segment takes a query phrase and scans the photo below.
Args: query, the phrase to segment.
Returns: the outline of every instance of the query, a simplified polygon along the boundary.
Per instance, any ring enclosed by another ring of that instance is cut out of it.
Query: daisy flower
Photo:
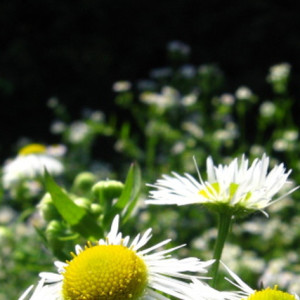
[[[272,288],[268,287],[264,289],[260,290],[254,290],[250,287],[236,274],[226,266],[223,264],[226,269],[229,273],[233,280],[226,278],[228,281],[239,289],[238,293],[233,293],[232,296],[227,299],[230,300],[284,300],[299,300],[299,295],[293,294],[279,290],[277,284]]]
[[[64,168],[61,162],[57,158],[52,155],[53,150],[53,147],[47,147],[43,145],[39,144],[31,144],[22,148],[15,159],[9,161],[4,165],[3,170],[3,186],[8,189],[14,185],[22,180],[27,179],[34,179],[40,175],[43,175],[45,167],[49,173],[54,175],[58,175],[62,173]],[[48,153],[48,150],[52,151],[51,153]]]
[[[71,253],[72,259],[66,262],[55,262],[58,273],[50,273],[46,272],[40,273],[40,277],[44,280],[46,284],[36,292],[44,295],[44,289],[47,289],[46,296],[40,298],[44,300],[95,300],[103,299],[108,300],[143,299],[152,300],[156,299],[163,300],[169,299],[166,295],[170,295],[179,299],[184,299],[184,292],[188,285],[187,281],[197,277],[189,274],[194,272],[207,273],[206,268],[213,263],[213,260],[202,262],[198,259],[192,257],[179,260],[171,257],[170,253],[184,245],[165,250],[154,251],[171,241],[166,240],[144,250],[140,249],[151,239],[151,229],[148,229],[142,236],[139,234],[130,242],[130,236],[122,237],[122,233],[118,232],[119,216],[115,216],[110,231],[105,239],[100,239],[96,245],[89,243],[83,248],[78,245],[75,248],[75,253]],[[34,300],[37,298],[28,298]],[[20,299],[28,299],[24,297]]]
[[[199,181],[186,172],[183,176],[173,172],[172,176],[164,175],[162,179],[157,180],[155,184],[148,185],[156,190],[150,191],[150,199],[146,200],[146,204],[173,204],[182,205],[198,203],[218,211],[222,211],[225,207],[229,209],[231,214],[236,216],[258,210],[263,212],[266,207],[292,193],[297,187],[289,191],[285,194],[275,199],[272,198],[287,184],[287,179],[292,170],[286,171],[285,167],[281,164],[276,166],[268,172],[269,164],[269,158],[264,154],[261,159],[255,159],[250,167],[249,162],[243,154],[240,161],[236,158],[228,165],[221,165],[215,166],[211,157],[207,157],[207,181],[203,180],[198,169]]]

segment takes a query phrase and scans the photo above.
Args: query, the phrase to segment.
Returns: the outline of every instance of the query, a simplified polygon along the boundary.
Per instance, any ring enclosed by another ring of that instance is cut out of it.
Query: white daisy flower
[[[239,215],[257,210],[264,212],[264,209],[273,203],[283,198],[298,188],[294,188],[276,199],[272,199],[281,189],[287,183],[287,179],[292,170],[286,171],[283,164],[277,165],[268,173],[269,162],[269,158],[264,154],[261,159],[255,159],[250,167],[248,161],[243,154],[239,163],[237,157],[228,165],[222,165],[214,166],[212,158],[208,156],[207,163],[207,181],[203,180],[198,169],[199,182],[187,172],[183,176],[173,172],[173,176],[165,175],[154,184],[148,185],[156,190],[150,191],[150,199],[146,200],[146,204],[173,204],[182,205],[198,203],[206,206],[215,210],[221,210],[225,207],[230,209],[233,215]]]
[[[179,260],[171,257],[170,253],[184,245],[165,250],[154,251],[171,241],[166,240],[144,250],[140,249],[151,239],[151,229],[148,229],[142,236],[139,234],[130,242],[130,236],[122,237],[122,233],[118,232],[119,216],[116,216],[113,221],[111,229],[106,238],[100,240],[95,246],[90,243],[82,249],[78,244],[75,248],[75,253],[71,253],[72,259],[66,263],[60,262],[54,262],[58,270],[58,274],[45,272],[40,273],[40,277],[47,283],[36,293],[44,293],[45,287],[48,294],[40,299],[47,300],[90,300],[101,299],[112,300],[143,299],[152,300],[156,299],[163,300],[170,299],[165,296],[170,295],[179,299],[184,299],[184,292],[188,285],[187,281],[197,277],[189,274],[193,272],[207,273],[206,268],[213,263],[213,260],[202,262],[198,259],[192,257]],[[36,298],[28,298],[32,300]]]
[[[20,181],[26,179],[34,179],[39,176],[44,174],[45,167],[49,173],[54,175],[58,175],[62,173],[64,169],[62,163],[58,159],[47,153],[48,149],[44,145],[38,144],[31,144],[22,148],[19,152],[16,158],[6,163],[3,168],[3,184],[4,188],[9,188]]]
[[[228,298],[228,300],[268,300],[272,299],[281,300],[299,300],[299,295],[293,294],[279,290],[277,284],[272,288],[268,287],[261,290],[255,290],[250,287],[236,274],[225,265],[223,265],[231,276],[233,280],[226,278],[229,282],[239,289],[239,291],[235,293],[233,292],[231,297]]]

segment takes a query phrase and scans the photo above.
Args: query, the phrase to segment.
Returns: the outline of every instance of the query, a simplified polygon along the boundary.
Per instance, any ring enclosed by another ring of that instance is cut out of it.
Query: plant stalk
[[[215,289],[217,283],[218,275],[219,265],[226,239],[228,235],[231,225],[232,219],[232,215],[228,213],[218,213],[218,233],[214,248],[213,260],[214,259],[216,260],[215,261],[212,267],[211,273],[212,279],[212,285]]]

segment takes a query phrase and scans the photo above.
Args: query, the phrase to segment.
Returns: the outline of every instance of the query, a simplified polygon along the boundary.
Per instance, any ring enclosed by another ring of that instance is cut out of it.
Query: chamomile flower
[[[269,287],[259,290],[254,290],[250,287],[236,274],[226,266],[223,264],[226,269],[232,278],[233,280],[226,278],[229,282],[238,288],[240,290],[235,294],[234,292],[231,297],[227,299],[232,300],[285,300],[299,300],[299,295],[293,294],[279,290],[276,284],[273,288]]]
[[[48,153],[48,149],[46,146],[39,144],[31,144],[22,148],[15,159],[9,161],[4,165],[3,170],[3,184],[4,188],[9,188],[20,181],[27,179],[34,179],[43,174],[45,167],[49,173],[54,175],[58,175],[62,173],[64,168],[61,162],[57,158],[52,155]]]
[[[258,210],[264,212],[264,209],[273,203],[283,198],[298,188],[291,189],[285,194],[275,199],[272,198],[287,184],[287,179],[292,170],[286,171],[283,164],[277,165],[268,173],[269,162],[269,158],[264,154],[261,159],[255,159],[250,167],[248,161],[243,154],[240,163],[236,157],[229,165],[222,165],[214,166],[212,158],[208,156],[207,163],[207,181],[203,180],[198,169],[199,182],[189,174],[180,175],[174,172],[171,174],[174,176],[165,175],[154,184],[150,186],[156,190],[150,190],[150,196],[146,203],[159,205],[164,204],[173,204],[182,205],[199,203],[206,206],[216,211],[221,211],[225,208],[229,209],[231,214],[238,216]]]
[[[144,299],[150,300],[155,299],[166,300],[168,294],[179,299],[184,299],[184,292],[188,285],[187,281],[195,277],[191,273],[196,272],[205,273],[207,267],[213,263],[213,261],[202,262],[197,259],[192,257],[179,260],[171,257],[170,253],[183,246],[176,247],[166,250],[159,250],[153,253],[171,240],[166,240],[144,250],[140,249],[151,239],[151,229],[148,229],[142,236],[139,234],[130,242],[129,235],[122,239],[122,234],[118,230],[119,218],[117,215],[113,221],[111,229],[106,238],[107,239],[100,239],[96,246],[89,243],[82,249],[78,244],[75,248],[75,253],[71,253],[72,259],[66,262],[56,262],[55,264],[58,269],[58,274],[52,273],[40,273],[40,277],[47,283],[36,292],[44,295],[44,289],[47,289],[47,295],[40,299],[47,300],[97,300],[101,299],[110,300]],[[32,300],[36,298],[28,298]]]

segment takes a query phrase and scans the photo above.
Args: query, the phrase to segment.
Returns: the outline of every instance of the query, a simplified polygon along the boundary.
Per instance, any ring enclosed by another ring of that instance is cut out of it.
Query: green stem
[[[232,219],[232,215],[227,213],[218,213],[218,234],[215,245],[214,250],[213,258],[215,259],[215,263],[213,264],[211,272],[212,278],[212,286],[216,288],[219,265],[226,239],[228,235],[231,224]]]

